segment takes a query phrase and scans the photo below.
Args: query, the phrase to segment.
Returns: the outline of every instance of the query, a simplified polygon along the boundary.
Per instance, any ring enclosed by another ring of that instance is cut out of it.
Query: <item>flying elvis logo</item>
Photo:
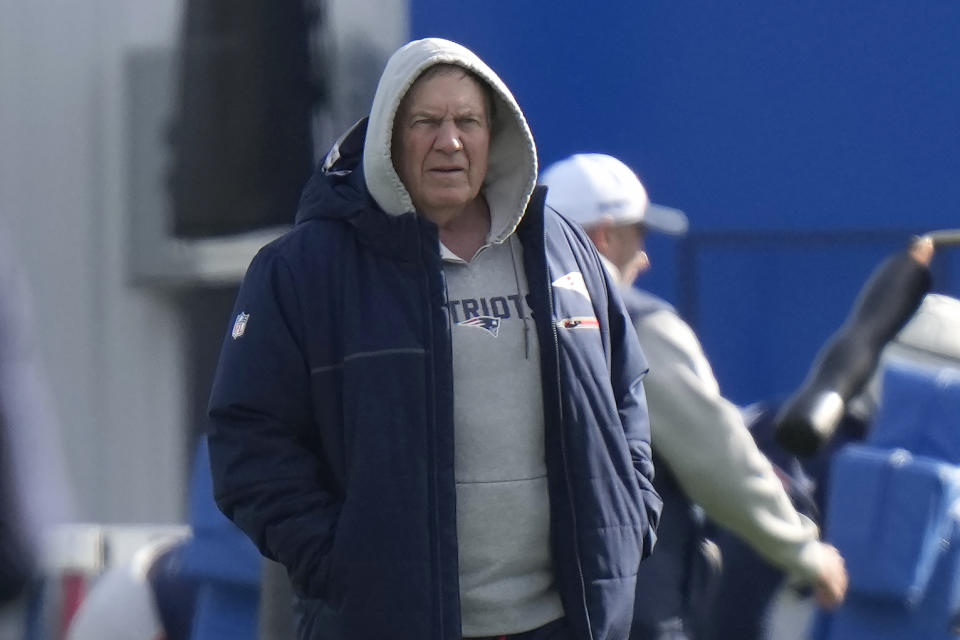
[[[458,326],[471,327],[485,331],[491,336],[495,338],[499,337],[499,332],[503,321],[513,318],[524,319],[528,316],[528,311],[520,293],[508,295],[451,300],[447,304],[447,310],[452,323]]]
[[[477,316],[457,323],[458,326],[469,326],[479,328],[484,330],[491,334],[494,337],[498,337],[501,319],[499,317],[485,316]]]

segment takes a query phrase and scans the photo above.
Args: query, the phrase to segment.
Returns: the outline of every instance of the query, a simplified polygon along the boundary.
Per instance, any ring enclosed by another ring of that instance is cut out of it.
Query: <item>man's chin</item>
[[[426,204],[434,208],[460,208],[465,206],[475,198],[475,195],[471,193],[468,189],[460,188],[454,188],[450,189],[439,189],[430,194],[429,198],[425,199]]]

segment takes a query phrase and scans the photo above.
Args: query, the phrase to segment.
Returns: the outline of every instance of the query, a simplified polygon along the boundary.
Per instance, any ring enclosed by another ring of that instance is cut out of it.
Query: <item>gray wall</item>
[[[127,262],[131,222],[137,212],[165,206],[161,174],[139,182],[134,193],[130,178],[139,159],[129,157],[127,63],[133,51],[174,48],[181,5],[174,0],[0,0],[0,215],[18,251],[32,289],[37,332],[41,339],[47,374],[55,399],[79,520],[138,523],[179,521],[183,518],[191,420],[187,324],[178,297],[161,287],[133,283]],[[331,59],[335,65],[336,101],[320,130],[330,132],[359,116],[373,91],[366,78],[406,36],[406,4],[400,0],[337,0],[328,6]],[[145,138],[156,143],[153,153],[165,153],[163,130]],[[366,64],[354,65],[359,45],[368,57]]]

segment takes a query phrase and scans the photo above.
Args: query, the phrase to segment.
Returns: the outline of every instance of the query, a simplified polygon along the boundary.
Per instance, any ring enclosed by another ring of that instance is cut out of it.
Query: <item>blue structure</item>
[[[228,519],[218,509],[214,501],[206,438],[202,437],[197,447],[191,476],[189,514],[192,536],[184,549],[182,557],[184,575],[196,583],[196,601],[190,640],[220,640],[226,638],[237,640],[256,640],[257,634],[262,558],[252,542]]]
[[[927,2],[770,3],[752,0],[736,3],[614,2],[598,3],[559,1],[548,4],[499,0],[468,4],[437,0],[411,0],[411,36],[441,36],[462,42],[483,57],[513,89],[530,122],[544,166],[573,152],[601,151],[619,156],[636,168],[655,201],[684,209],[690,215],[694,233],[682,242],[654,239],[650,247],[655,267],[643,285],[675,302],[699,331],[725,393],[740,404],[790,392],[800,384],[818,348],[842,322],[863,281],[883,258],[905,245],[911,233],[960,226],[960,143],[960,75],[955,72],[960,56],[960,4],[946,0]],[[958,296],[960,261],[946,254],[936,259],[937,290]]]
[[[827,537],[844,555],[850,575],[850,589],[847,601],[836,613],[821,620],[816,636],[820,640],[898,640],[903,639],[948,640],[960,634],[960,432],[957,417],[960,413],[960,369],[901,366],[886,371],[882,407],[866,444],[847,445],[837,456],[833,464],[828,504]]]

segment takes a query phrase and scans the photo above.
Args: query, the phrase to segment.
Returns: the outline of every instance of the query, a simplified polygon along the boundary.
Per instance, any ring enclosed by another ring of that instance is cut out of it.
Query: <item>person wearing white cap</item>
[[[612,156],[601,154],[577,154],[551,165],[541,175],[540,182],[548,187],[546,205],[583,226],[596,245],[607,268],[622,285],[624,299],[650,367],[645,386],[651,420],[652,443],[658,472],[655,483],[665,502],[657,551],[640,567],[632,639],[692,639],[688,585],[702,539],[691,503],[695,503],[715,522],[736,534],[769,562],[787,572],[795,582],[812,584],[819,603],[831,609],[843,602],[848,580],[843,560],[835,548],[819,541],[817,526],[793,507],[769,460],[757,449],[738,408],[721,395],[712,369],[692,328],[665,301],[633,287],[634,280],[650,266],[643,244],[647,231],[681,235],[689,227],[684,212],[651,204],[644,186],[630,168]]]
[[[573,155],[546,168],[539,181],[548,187],[548,204],[570,219],[585,227],[601,254],[609,261],[606,265],[616,267],[614,273],[620,282],[629,287],[637,277],[649,267],[649,260],[643,246],[643,238],[647,230],[674,235],[684,235],[688,228],[688,220],[683,211],[651,203],[643,185],[630,168],[612,156],[593,152]]]

